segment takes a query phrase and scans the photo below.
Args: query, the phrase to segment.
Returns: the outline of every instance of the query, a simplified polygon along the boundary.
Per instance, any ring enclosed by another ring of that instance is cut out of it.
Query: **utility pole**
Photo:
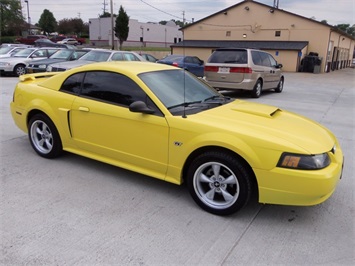
[[[279,5],[279,0],[274,0],[274,4],[273,7],[277,9],[278,9]]]
[[[107,1],[105,0],[104,0],[103,7],[104,5],[103,10],[103,14],[107,13],[106,12],[106,6],[109,4],[105,2]]]
[[[28,34],[31,34],[31,20],[29,10],[29,1],[27,0],[23,1],[27,4],[27,9],[28,23]]]
[[[111,12],[111,33],[112,37],[111,35],[112,41],[112,49],[113,51],[115,47],[114,42],[114,26],[113,11],[113,0],[110,0]]]

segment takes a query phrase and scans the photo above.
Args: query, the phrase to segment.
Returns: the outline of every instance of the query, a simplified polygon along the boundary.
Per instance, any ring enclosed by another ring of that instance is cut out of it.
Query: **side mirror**
[[[131,104],[130,103],[129,109],[131,112],[135,112],[147,114],[153,114],[155,111],[147,106],[145,102],[141,101],[136,101]]]
[[[278,64],[277,63],[276,68],[280,69],[284,66],[282,64]]]

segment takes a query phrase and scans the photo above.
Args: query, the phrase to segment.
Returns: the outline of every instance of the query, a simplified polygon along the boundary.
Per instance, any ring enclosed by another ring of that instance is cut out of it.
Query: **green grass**
[[[127,47],[123,46],[122,49],[124,51],[138,51],[136,50],[145,51],[168,51],[172,50],[170,48],[158,47],[138,47],[140,46],[136,47]]]

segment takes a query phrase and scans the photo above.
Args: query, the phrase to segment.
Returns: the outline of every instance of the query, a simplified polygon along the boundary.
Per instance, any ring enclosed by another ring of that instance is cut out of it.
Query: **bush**
[[[0,39],[0,44],[5,43],[15,43],[15,41],[16,37],[14,36],[1,36]]]

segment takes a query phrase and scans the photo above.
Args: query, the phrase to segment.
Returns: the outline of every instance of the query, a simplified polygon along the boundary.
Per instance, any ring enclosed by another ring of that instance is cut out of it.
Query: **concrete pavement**
[[[332,197],[324,203],[313,207],[303,207],[264,205],[252,202],[240,212],[230,217],[218,217],[203,211],[192,201],[185,186],[177,186],[68,153],[56,160],[47,160],[37,156],[31,147],[26,135],[14,126],[9,110],[9,105],[17,78],[0,77],[1,102],[0,109],[1,178],[0,183],[0,265],[7,265],[355,265],[355,183],[354,179],[355,121],[355,70],[350,68],[326,74],[286,73],[285,89],[282,93],[266,92],[258,99],[250,99],[243,94],[229,93],[234,97],[275,105],[307,116],[325,125],[333,131],[341,143],[345,157],[345,166],[342,179]]]

